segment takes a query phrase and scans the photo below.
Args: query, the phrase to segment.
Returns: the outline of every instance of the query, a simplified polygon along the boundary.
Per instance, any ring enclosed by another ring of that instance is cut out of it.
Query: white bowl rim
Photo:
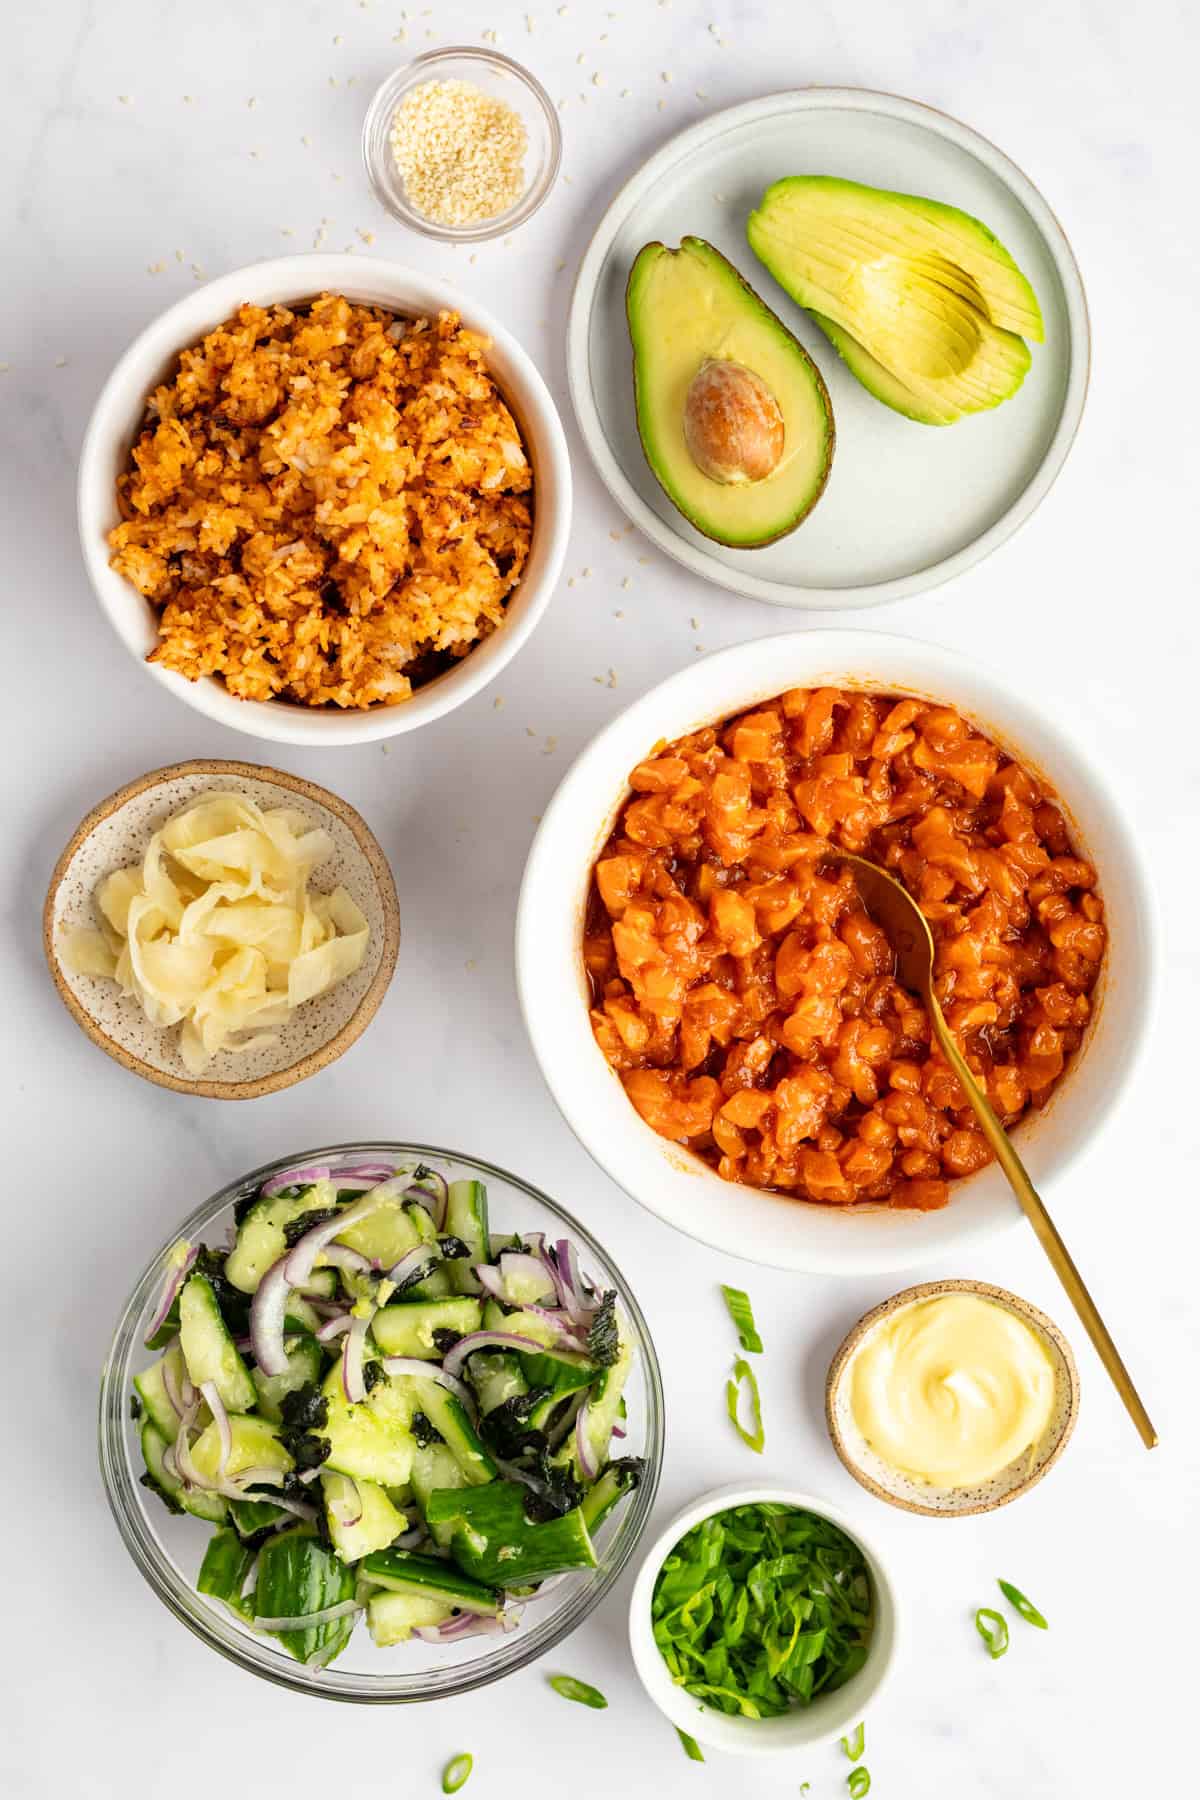
[[[768,1480],[754,1483],[731,1482],[707,1491],[677,1511],[644,1551],[631,1594],[629,1613],[629,1640],[635,1668],[648,1696],[673,1725],[713,1748],[744,1755],[794,1754],[798,1748],[835,1739],[860,1717],[893,1674],[903,1647],[902,1623],[894,1585],[875,1540],[861,1529],[858,1519],[839,1504],[785,1484]],[[706,1708],[670,1680],[653,1637],[651,1611],[653,1587],[666,1556],[688,1530],[712,1515],[740,1505],[775,1502],[816,1514],[842,1530],[862,1550],[874,1584],[878,1616],[868,1657],[859,1675],[828,1697],[830,1703],[843,1693],[848,1698],[841,1708],[823,1709],[815,1730],[803,1728],[814,1721],[811,1708],[797,1707],[777,1721],[759,1721],[736,1718]],[[882,1641],[876,1650],[876,1629]]]
[[[248,264],[195,288],[149,322],[123,351],[96,398],[78,457],[77,522],[84,565],[100,607],[132,656],[167,691],[207,717],[261,740],[319,747],[377,741],[419,728],[463,704],[498,675],[533,632],[554,593],[566,551],[571,519],[572,481],[567,441],[558,412],[544,379],[520,343],[485,306],[420,269],[388,259],[341,254],[309,253]],[[112,489],[101,466],[103,447],[139,424],[132,411],[150,389],[139,369],[163,370],[172,359],[244,304],[287,304],[325,291],[338,292],[353,300],[401,309],[455,311],[468,327],[490,337],[496,358],[511,374],[499,383],[542,461],[539,479],[548,499],[536,512],[532,553],[544,559],[536,580],[521,582],[513,592],[504,626],[474,648],[459,665],[401,704],[358,712],[335,712],[282,703],[238,700],[211,676],[194,682],[144,659],[153,642],[141,594],[109,567],[100,520],[112,515]]]
[[[797,629],[737,643],[695,661],[646,691],[599,731],[572,762],[546,808],[532,842],[521,885],[515,922],[515,971],[520,1006],[533,1053],[561,1115],[599,1167],[631,1197],[672,1227],[724,1254],[776,1268],[839,1276],[891,1274],[977,1247],[1019,1223],[1024,1217],[1013,1195],[987,1218],[969,1216],[958,1195],[939,1213],[903,1215],[917,1222],[953,1218],[955,1229],[940,1243],[930,1233],[914,1230],[904,1251],[877,1253],[862,1239],[852,1255],[777,1241],[769,1256],[745,1247],[730,1231],[706,1231],[665,1200],[661,1183],[641,1193],[612,1165],[610,1140],[591,1122],[587,1091],[568,1095],[542,1040],[543,1016],[533,975],[545,946],[535,915],[543,864],[550,861],[559,819],[572,810],[576,788],[584,788],[594,766],[603,766],[608,745],[645,717],[647,749],[664,735],[652,722],[665,701],[685,693],[713,669],[730,670],[729,687],[734,690],[746,664],[773,668],[797,645],[811,661],[851,667],[869,654],[880,666],[879,689],[887,692],[887,658],[916,656],[929,663],[930,691],[948,703],[973,708],[953,698],[955,676],[995,697],[1001,720],[990,721],[990,729],[1019,756],[1023,734],[1052,736],[1058,754],[1089,795],[1117,844],[1140,926],[1137,947],[1143,972],[1135,1003],[1135,1027],[1125,1040],[1123,1062],[1110,1080],[1107,1113],[1055,1154],[1039,1178],[1044,1189],[1063,1176],[1102,1132],[1140,1069],[1149,1045],[1161,987],[1161,929],[1156,899],[1148,882],[1131,828],[1109,795],[1105,769],[1058,719],[1051,722],[1013,690],[1001,675],[953,650],[925,640],[850,625],[819,629]],[[811,681],[788,682],[785,660],[773,686],[760,683],[759,699]],[[704,712],[714,721],[756,702],[747,696]],[[721,1179],[694,1158],[693,1173],[717,1183]],[[613,794],[624,784],[631,761],[607,785]],[[601,1058],[593,1067],[606,1079],[612,1074]],[[969,1180],[976,1182],[998,1171],[991,1165]],[[1068,1086],[1078,1070],[1071,1070],[1055,1095]],[[650,1132],[629,1108],[636,1125]]]

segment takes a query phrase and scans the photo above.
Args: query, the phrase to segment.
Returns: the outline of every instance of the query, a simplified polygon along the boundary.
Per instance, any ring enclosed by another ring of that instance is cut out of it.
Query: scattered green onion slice
[[[1027,1622],[1041,1629],[1048,1629],[1048,1622],[1042,1614],[1024,1594],[1012,1584],[1002,1579],[998,1579],[998,1584],[1004,1596],[1016,1612]]]
[[[721,1289],[732,1321],[738,1332],[740,1345],[743,1351],[761,1353],[764,1347],[755,1323],[751,1303],[747,1294],[743,1291],[723,1284]]]
[[[473,1769],[473,1756],[468,1753],[459,1753],[447,1763],[442,1776],[442,1793],[448,1795],[455,1794],[464,1786]]]
[[[864,1753],[865,1743],[865,1726],[861,1721],[849,1737],[843,1736],[840,1740],[840,1745],[844,1753],[851,1762],[858,1762]]]
[[[865,1766],[859,1766],[851,1771],[847,1779],[848,1787],[851,1800],[861,1800],[868,1794],[871,1784],[871,1777]]]
[[[704,1762],[705,1758],[699,1745],[694,1738],[680,1729],[676,1728],[679,1739],[689,1759],[698,1762]]]
[[[994,1661],[1006,1652],[1009,1642],[1009,1636],[1007,1622],[1001,1614],[991,1609],[979,1608],[975,1616],[976,1627]]]
[[[756,1377],[749,1363],[742,1357],[738,1357],[734,1364],[734,1372],[727,1383],[726,1395],[728,1415],[738,1434],[751,1450],[761,1454],[765,1443],[760,1397]],[[749,1391],[754,1423],[753,1431],[747,1431],[738,1418],[741,1385],[744,1381]]]
[[[560,1696],[595,1709],[605,1709],[608,1705],[607,1699],[597,1688],[567,1675],[560,1675],[549,1678],[549,1684]]]
[[[657,1576],[651,1602],[652,1633],[671,1680],[715,1712],[754,1719],[777,1717],[845,1684],[867,1662],[874,1602],[868,1570],[859,1547],[833,1524],[811,1512],[770,1501],[736,1506],[703,1519],[674,1545]]]

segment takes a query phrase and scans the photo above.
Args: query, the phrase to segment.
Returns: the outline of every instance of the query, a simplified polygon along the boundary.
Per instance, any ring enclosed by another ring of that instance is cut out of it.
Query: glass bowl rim
[[[376,200],[392,218],[430,238],[449,243],[483,242],[515,231],[539,209],[553,189],[561,166],[563,146],[562,129],[554,103],[538,78],[521,63],[497,50],[477,45],[448,45],[425,51],[393,70],[376,88],[365,112],[361,136],[361,152],[370,188]],[[470,61],[515,78],[531,96],[543,116],[549,141],[547,164],[540,178],[530,184],[517,202],[503,213],[468,226],[448,226],[427,218],[408,203],[396,200],[385,188],[378,173],[372,147],[373,131],[381,114],[393,111],[404,94],[423,76],[430,76],[438,63]]]
[[[409,1704],[473,1691],[518,1670],[557,1645],[590,1614],[615,1584],[637,1547],[650,1517],[661,1476],[664,1447],[664,1397],[660,1367],[646,1319],[620,1268],[585,1226],[542,1189],[487,1160],[431,1144],[374,1138],[321,1146],[282,1156],[229,1181],[185,1217],[149,1258],[122,1310],[101,1373],[98,1415],[98,1454],[105,1495],[123,1543],[143,1578],[175,1617],[205,1644],[252,1674],[294,1691],[340,1702],[382,1705]],[[177,1240],[205,1230],[240,1197],[287,1168],[381,1152],[444,1160],[508,1183],[557,1216],[585,1249],[611,1271],[634,1329],[646,1382],[645,1472],[624,1513],[618,1551],[561,1607],[528,1633],[490,1642],[497,1653],[470,1665],[457,1664],[416,1674],[351,1674],[334,1669],[311,1670],[260,1656],[252,1639],[230,1619],[228,1625],[174,1569],[138,1499],[124,1451],[129,1362],[140,1346],[138,1327],[162,1279],[163,1258]],[[397,1681],[407,1684],[401,1692],[387,1686]]]

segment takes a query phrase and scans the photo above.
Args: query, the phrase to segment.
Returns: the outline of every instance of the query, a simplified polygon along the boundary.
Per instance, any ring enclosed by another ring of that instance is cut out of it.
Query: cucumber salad
[[[490,1233],[485,1184],[446,1178],[426,1165],[358,1164],[285,1170],[237,1205],[231,1248],[176,1243],[145,1343],[159,1358],[133,1380],[146,1485],[167,1505],[213,1526],[196,1585],[309,1667],[325,1667],[343,1651],[361,1615],[381,1648],[416,1636],[433,1644],[515,1629],[522,1608],[565,1572],[596,1566],[596,1528],[641,1478],[642,1462],[619,1455],[633,1337],[612,1290],[602,1291],[584,1275],[570,1240]]]

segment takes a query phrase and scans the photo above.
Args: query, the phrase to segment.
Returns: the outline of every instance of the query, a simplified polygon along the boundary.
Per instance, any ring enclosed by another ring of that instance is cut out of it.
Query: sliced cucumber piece
[[[313,1336],[322,1324],[322,1319],[313,1306],[298,1294],[293,1292],[288,1295],[284,1330],[287,1335],[303,1332]]]
[[[451,1490],[469,1485],[455,1457],[443,1442],[417,1448],[413,1459],[412,1489],[431,1535],[441,1548],[448,1548],[452,1535],[454,1522],[446,1521],[434,1526],[428,1525],[427,1508],[431,1494],[439,1490]]]
[[[235,1245],[226,1261],[225,1272],[230,1283],[248,1295],[255,1292],[264,1274],[286,1251],[285,1227],[309,1212],[330,1208],[337,1203],[337,1190],[331,1181],[317,1181],[297,1195],[277,1195],[261,1198],[248,1209],[240,1224]]]
[[[371,1329],[376,1344],[383,1354],[438,1361],[442,1353],[435,1345],[433,1332],[444,1329],[464,1335],[480,1330],[482,1314],[479,1301],[468,1297],[456,1298],[452,1297],[424,1301],[406,1300],[383,1307],[374,1316]]]
[[[211,1283],[204,1275],[191,1274],[180,1295],[180,1333],[183,1358],[191,1380],[197,1388],[208,1382],[213,1383],[224,1406],[230,1412],[244,1413],[255,1404],[256,1397],[254,1384],[222,1318]]]
[[[497,1470],[459,1399],[434,1381],[415,1377],[407,1377],[415,1396],[415,1410],[421,1410],[440,1434],[468,1482],[479,1485],[492,1481]]]
[[[442,1260],[437,1231],[429,1211],[418,1201],[406,1201],[403,1206],[420,1240],[438,1255],[438,1264],[421,1280],[405,1288],[403,1298],[407,1300],[432,1299],[448,1295],[453,1291],[448,1269]]]
[[[161,1433],[169,1440],[174,1438],[178,1430],[179,1416],[168,1396],[165,1371],[169,1371],[173,1379],[175,1391],[179,1393],[187,1373],[181,1348],[178,1343],[172,1343],[155,1363],[134,1378],[133,1385],[142,1403],[147,1416]]]
[[[586,1491],[580,1505],[589,1533],[593,1534],[626,1494],[633,1492],[641,1478],[641,1465],[637,1459],[626,1459],[620,1462],[609,1464]]]
[[[580,1507],[543,1523],[531,1524],[525,1515],[521,1488],[509,1481],[494,1481],[484,1486],[432,1493],[428,1501],[427,1517],[431,1525],[452,1523],[451,1552],[462,1569],[484,1583],[499,1586],[523,1585],[568,1568],[596,1566],[597,1557]]]
[[[412,1217],[398,1197],[385,1201],[363,1217],[351,1223],[336,1241],[347,1245],[378,1264],[381,1270],[389,1269],[408,1252],[424,1242]]]
[[[406,1516],[395,1508],[383,1487],[369,1480],[355,1480],[339,1472],[322,1472],[321,1483],[330,1537],[335,1550],[345,1563],[356,1562],[373,1552],[382,1550],[406,1529]]]
[[[486,1184],[472,1179],[462,1179],[450,1182],[445,1223],[446,1232],[467,1244],[470,1254],[467,1258],[457,1258],[447,1263],[450,1281],[456,1292],[475,1295],[483,1291],[472,1265],[489,1260],[490,1253]]]
[[[451,1604],[419,1595],[387,1591],[374,1594],[367,1604],[368,1628],[377,1647],[389,1647],[407,1640],[415,1628],[439,1625],[452,1616],[453,1608]]]
[[[590,1386],[601,1371],[587,1358],[575,1352],[548,1349],[536,1352],[518,1352],[517,1357],[522,1373],[530,1387],[548,1389],[551,1394],[559,1396]]]
[[[476,1352],[467,1359],[465,1374],[475,1392],[481,1413],[486,1415],[509,1400],[527,1393],[529,1388],[515,1355],[509,1352],[482,1350]]]
[[[325,1363],[320,1345],[309,1334],[302,1334],[289,1342],[287,1348],[287,1369],[279,1375],[269,1376],[256,1368],[251,1372],[259,1412],[271,1421],[280,1422],[282,1418],[282,1401],[287,1394],[320,1380]]]
[[[258,1552],[245,1546],[236,1531],[224,1527],[214,1533],[207,1547],[196,1582],[197,1590],[221,1601],[241,1619],[253,1617],[250,1600],[242,1594]]]
[[[304,1527],[272,1537],[260,1550],[253,1606],[255,1618],[303,1618],[355,1597],[355,1574]],[[275,1633],[279,1641],[298,1661],[307,1662],[318,1656],[326,1664],[344,1649],[354,1626],[353,1614],[314,1627]]]
[[[285,1509],[268,1500],[250,1500],[246,1501],[230,1501],[228,1509],[231,1521],[241,1537],[252,1538],[260,1532],[290,1521],[292,1517]]]
[[[228,1418],[231,1446],[225,1465],[225,1476],[230,1480],[246,1470],[260,1469],[283,1475],[293,1468],[293,1458],[282,1442],[275,1426],[257,1415],[232,1413]],[[191,1449],[191,1460],[198,1474],[204,1479],[215,1482],[221,1453],[221,1438],[215,1420],[205,1428]]]
[[[214,1523],[220,1523],[225,1519],[227,1508],[224,1497],[198,1489],[188,1492],[177,1478],[168,1473],[164,1463],[169,1441],[148,1418],[143,1423],[140,1439],[142,1453],[151,1487],[162,1496],[168,1506]]]
[[[303,1296],[293,1296],[308,1299],[331,1299],[338,1293],[339,1273],[335,1267],[319,1266],[314,1268],[304,1282]]]
[[[328,1418],[320,1434],[329,1440],[331,1448],[324,1468],[388,1487],[403,1484],[409,1480],[415,1445],[408,1428],[416,1405],[410,1383],[401,1378],[383,1378],[372,1388],[363,1402],[352,1404],[345,1399],[340,1368],[336,1366],[327,1374],[322,1391],[328,1402]]]
[[[460,1610],[484,1616],[496,1616],[502,1609],[503,1597],[500,1592],[465,1575],[451,1562],[402,1550],[386,1549],[366,1557],[360,1572],[365,1579],[382,1588],[442,1601]]]

